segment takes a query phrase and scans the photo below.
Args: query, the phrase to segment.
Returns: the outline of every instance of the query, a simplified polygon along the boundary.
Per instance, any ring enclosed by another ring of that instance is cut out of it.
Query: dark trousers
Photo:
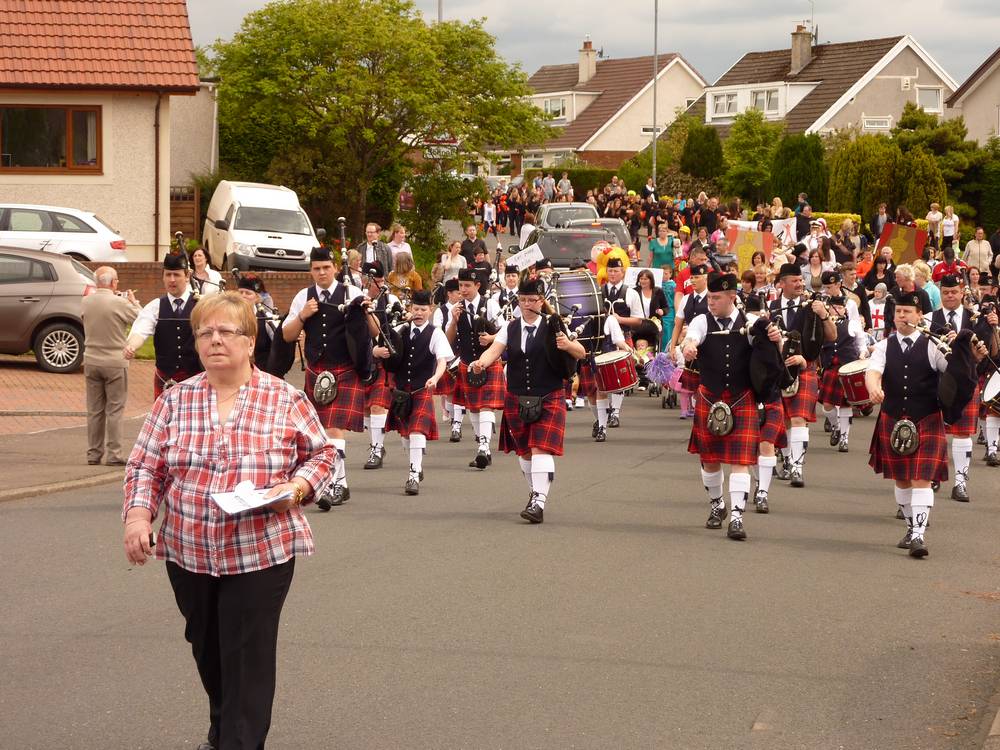
[[[270,724],[275,685],[277,635],[281,610],[293,576],[294,562],[293,558],[286,563],[249,573],[217,577],[189,572],[171,562],[166,563],[167,572],[179,608],[186,621],[185,638],[190,643],[202,683],[209,697],[210,719],[209,741],[220,750],[263,750]]]

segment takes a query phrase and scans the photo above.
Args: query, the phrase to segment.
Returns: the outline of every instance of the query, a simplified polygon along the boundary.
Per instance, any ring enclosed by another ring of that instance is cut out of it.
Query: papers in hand
[[[260,507],[291,497],[292,493],[288,492],[264,499],[270,488],[260,489],[255,489],[252,482],[245,481],[236,485],[235,491],[226,493],[215,493],[211,495],[213,501],[227,514],[234,514]]]

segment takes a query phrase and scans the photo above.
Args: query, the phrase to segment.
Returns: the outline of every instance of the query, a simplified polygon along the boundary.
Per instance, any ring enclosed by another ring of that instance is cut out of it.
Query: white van
[[[302,209],[295,192],[284,186],[223,180],[217,185],[206,214],[202,239],[213,265],[224,272],[237,268],[242,271],[255,270],[308,270],[310,252],[325,235],[325,230],[314,231],[309,218]]]

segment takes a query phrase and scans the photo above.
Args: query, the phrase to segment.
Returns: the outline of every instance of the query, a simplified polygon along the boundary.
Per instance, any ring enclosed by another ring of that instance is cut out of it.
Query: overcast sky
[[[653,0],[548,0],[443,0],[445,19],[486,18],[485,27],[496,39],[498,52],[530,74],[542,65],[575,62],[581,41],[589,33],[596,48],[603,48],[606,56],[618,58],[653,54]],[[1000,39],[1000,0],[909,0],[893,3],[877,3],[870,0],[815,0],[815,16],[820,42],[842,42],[910,33],[959,85],[996,47]],[[811,16],[809,0],[751,0],[738,5],[730,0],[697,0],[685,3],[660,1],[659,51],[680,52],[711,84],[745,52],[787,48],[795,24]],[[205,45],[219,38],[229,39],[238,28],[244,15],[267,4],[266,0],[187,0],[195,44]],[[417,0],[416,4],[430,20],[437,18],[437,0]],[[758,7],[752,14],[736,9]]]

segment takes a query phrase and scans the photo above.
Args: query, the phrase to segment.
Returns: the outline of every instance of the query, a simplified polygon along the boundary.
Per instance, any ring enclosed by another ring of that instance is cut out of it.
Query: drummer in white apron
[[[602,288],[605,299],[610,305],[611,315],[619,324],[622,329],[627,330],[638,327],[643,321],[643,311],[638,292],[624,283],[625,266],[620,258],[611,258],[606,265],[607,281]],[[610,412],[607,426],[614,427],[620,426],[620,417],[625,393],[612,393],[610,397]]]

